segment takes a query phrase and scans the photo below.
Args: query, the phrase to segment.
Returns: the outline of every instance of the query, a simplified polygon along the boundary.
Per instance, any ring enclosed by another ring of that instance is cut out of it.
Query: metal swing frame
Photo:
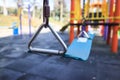
[[[29,51],[34,52],[48,53],[55,54],[63,54],[67,51],[67,47],[63,40],[61,38],[57,33],[58,32],[55,32],[49,24],[50,11],[49,0],[44,0],[43,3],[43,24],[40,25],[39,28],[33,36],[28,44],[28,47]],[[52,33],[58,41],[59,41],[63,48],[63,50],[55,50],[47,49],[37,48],[33,48],[31,45],[32,43],[38,35],[43,28],[49,28]]]

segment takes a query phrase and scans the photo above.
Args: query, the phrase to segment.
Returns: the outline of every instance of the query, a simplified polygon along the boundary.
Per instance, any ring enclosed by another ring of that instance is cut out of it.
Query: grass
[[[16,22],[18,26],[19,24],[19,17],[17,16],[6,16],[0,15],[0,26],[11,26],[13,22]],[[32,26],[36,26],[35,27],[40,24],[42,20],[38,19],[39,18],[35,18],[31,20],[31,21]],[[28,16],[26,15],[25,14],[22,18],[22,25],[24,26],[28,26],[29,22],[28,24]]]
[[[6,16],[0,15],[0,26],[11,26],[13,22],[16,22],[19,27],[19,22],[20,24],[19,20],[19,17],[18,16],[10,15]],[[31,24],[33,27],[37,27],[42,23],[42,19],[36,18],[32,19],[34,18],[31,19]],[[28,19],[28,15],[23,15],[22,18],[22,26],[29,26]],[[61,27],[67,23],[57,21],[52,18],[50,18],[50,23],[52,23],[56,25],[61,26]]]
[[[13,23],[11,22],[17,22],[17,17],[7,16],[0,15],[0,26],[9,26]]]

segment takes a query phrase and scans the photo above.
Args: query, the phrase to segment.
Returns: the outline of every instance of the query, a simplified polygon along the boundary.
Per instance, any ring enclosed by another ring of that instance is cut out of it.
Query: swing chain
[[[43,5],[43,22],[45,23],[45,27],[47,27],[49,24],[50,11],[49,1],[48,0],[44,0]]]
[[[82,25],[85,26],[86,25],[85,21],[86,23],[85,15],[84,17],[85,11],[85,0],[83,0],[83,4],[82,15]]]

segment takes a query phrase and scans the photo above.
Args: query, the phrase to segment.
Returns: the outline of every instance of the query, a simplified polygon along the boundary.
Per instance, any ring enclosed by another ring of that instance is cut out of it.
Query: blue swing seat
[[[94,34],[92,34],[88,33],[88,34],[90,38],[88,38],[86,42],[79,42],[78,39],[74,39],[70,46],[68,48],[67,52],[65,54],[66,57],[70,57],[76,59],[87,60],[89,56],[92,44],[92,41],[94,37]]]

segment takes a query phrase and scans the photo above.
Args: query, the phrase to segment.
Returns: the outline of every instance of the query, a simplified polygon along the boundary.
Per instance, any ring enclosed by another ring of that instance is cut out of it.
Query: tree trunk
[[[35,17],[36,10],[34,5],[34,7],[32,15],[33,20]]]
[[[36,5],[36,0],[34,0],[33,6],[34,10],[33,8],[32,18],[34,19],[36,15],[36,8],[35,3]]]
[[[7,16],[8,14],[8,12],[6,6],[6,0],[3,0],[3,15]]]
[[[63,0],[61,0],[60,7],[60,20],[62,23],[63,15]]]

